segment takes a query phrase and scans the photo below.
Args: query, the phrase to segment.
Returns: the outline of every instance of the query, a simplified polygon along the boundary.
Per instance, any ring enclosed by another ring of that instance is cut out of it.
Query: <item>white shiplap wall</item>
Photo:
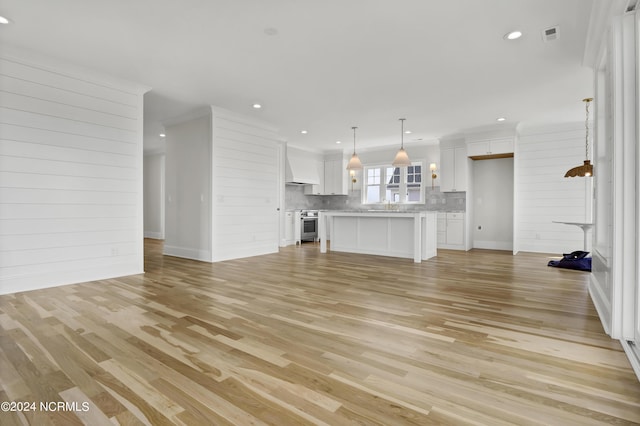
[[[212,111],[213,158],[212,181],[212,210],[213,214],[212,241],[212,260],[217,261],[259,255],[278,251],[278,223],[279,175],[278,146],[280,142],[276,131],[267,125],[213,106]]]
[[[142,200],[142,105],[145,88],[100,77],[92,77],[2,55],[0,59],[0,290],[2,294],[138,273],[143,272],[142,237],[143,233]]]
[[[553,223],[553,221],[591,222],[591,178],[563,178],[566,171],[583,163],[585,154],[585,133],[584,124],[576,123],[571,125],[526,128],[520,131],[515,159],[515,199],[517,214],[515,218],[515,245],[519,251],[554,253],[563,253],[583,249],[583,231],[575,226]]]
[[[165,123],[166,137],[165,179],[166,185],[165,232],[164,254],[211,262],[211,110],[207,108]]]

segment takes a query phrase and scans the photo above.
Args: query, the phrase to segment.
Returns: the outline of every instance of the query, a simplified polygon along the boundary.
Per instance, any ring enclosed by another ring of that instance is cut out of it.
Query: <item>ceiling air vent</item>
[[[542,35],[543,41],[545,42],[549,42],[557,40],[559,37],[559,26],[554,26],[543,30]]]

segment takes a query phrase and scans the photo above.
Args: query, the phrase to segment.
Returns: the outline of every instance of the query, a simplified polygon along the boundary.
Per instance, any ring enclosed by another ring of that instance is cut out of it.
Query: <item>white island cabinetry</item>
[[[364,212],[352,211],[321,211],[319,218],[319,233],[321,254],[327,252],[327,227],[331,228],[331,251],[347,252],[407,258],[411,258],[417,263],[435,256],[437,252],[437,237],[436,212],[424,211],[418,212],[368,211]]]

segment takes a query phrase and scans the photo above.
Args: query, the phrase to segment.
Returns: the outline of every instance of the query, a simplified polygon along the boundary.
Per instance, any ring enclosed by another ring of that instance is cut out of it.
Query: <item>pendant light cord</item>
[[[403,144],[404,126],[404,122],[405,118],[402,118],[398,120],[402,121],[401,122],[401,149],[403,149]]]
[[[357,127],[352,127],[353,131],[353,153],[355,156],[356,152],[356,131]]]

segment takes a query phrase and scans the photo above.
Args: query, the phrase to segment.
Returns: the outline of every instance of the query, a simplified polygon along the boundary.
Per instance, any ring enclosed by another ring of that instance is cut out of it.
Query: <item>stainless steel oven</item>
[[[316,241],[318,237],[318,212],[310,210],[302,210],[300,216],[301,223],[300,230],[300,241]]]

